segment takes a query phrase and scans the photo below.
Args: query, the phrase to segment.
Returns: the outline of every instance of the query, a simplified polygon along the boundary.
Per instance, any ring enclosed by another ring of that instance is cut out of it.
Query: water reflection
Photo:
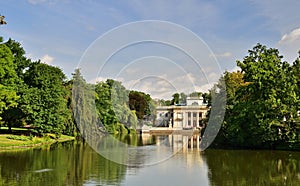
[[[300,181],[300,152],[268,151],[230,150],[210,150],[205,152],[205,156],[206,162],[209,168],[208,176],[210,181],[211,185],[258,185],[299,185]]]
[[[268,151],[217,150],[207,150],[200,153],[199,146],[199,136],[195,136],[191,137],[182,135],[162,135],[158,136],[148,135],[132,135],[130,136],[114,136],[124,142],[141,147],[149,152],[164,153],[164,151],[157,151],[159,146],[165,146],[176,150],[181,147],[181,150],[169,159],[152,166],[129,166],[118,164],[101,156],[85,143],[81,142],[71,142],[60,144],[60,143],[40,148],[11,152],[0,152],[0,185],[112,185],[298,185],[300,182],[300,152]],[[148,155],[144,155],[138,152],[131,154],[130,161],[142,162],[147,161]]]
[[[148,134],[141,135],[130,135],[125,137],[121,135],[119,136],[114,136],[108,135],[94,140],[90,140],[89,143],[95,151],[99,153],[100,155],[117,163],[126,165],[132,167],[141,167],[153,165],[160,163],[167,160],[172,157],[178,152],[185,148],[191,147],[195,147],[199,149],[200,141],[199,136],[193,137],[192,138],[188,135],[177,134],[167,135],[158,135],[156,136]]]
[[[90,180],[96,179],[97,182],[105,185],[110,184],[119,184],[124,177],[126,171],[126,167],[110,161],[98,155],[87,145],[81,142],[67,142],[69,143],[56,144],[38,149],[34,149],[11,152],[0,152],[0,185],[20,185],[24,186],[41,185],[82,185],[87,182],[87,178],[92,178]],[[48,171],[42,171],[44,170],[50,170]]]

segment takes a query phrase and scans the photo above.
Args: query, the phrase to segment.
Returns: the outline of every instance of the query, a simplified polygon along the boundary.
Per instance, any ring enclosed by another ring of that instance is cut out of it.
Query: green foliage
[[[30,62],[25,56],[25,52],[24,50],[19,43],[11,39],[10,39],[6,42],[2,44],[9,48],[12,54],[12,59],[13,65],[11,65],[14,69],[13,71],[12,69],[14,75],[13,78],[6,78],[12,80],[14,85],[9,85],[10,89],[14,91],[16,95],[20,98],[15,101],[17,106],[18,107],[10,107],[4,111],[1,115],[3,122],[4,120],[4,125],[8,126],[11,132],[11,127],[18,127],[23,125],[24,123],[25,114],[21,108],[22,106],[22,96],[24,93],[27,86],[24,82],[23,80],[23,76],[25,69],[29,67],[28,66]]]
[[[17,105],[17,101],[19,98],[16,94],[16,92],[11,88],[0,84],[0,114],[6,110],[12,107],[16,107]]]
[[[10,49],[4,44],[0,44],[0,81],[2,85],[15,85],[17,77],[15,70],[15,66],[13,62],[13,55]]]
[[[292,142],[299,142],[298,134],[299,128],[295,122],[297,118],[297,112],[299,109],[299,94],[297,86],[297,61],[292,67],[288,62],[283,62],[278,50],[257,44],[242,61],[237,61],[238,66],[242,69],[242,72],[225,72],[224,77],[226,82],[227,98],[226,116],[221,130],[219,136],[223,136],[225,142],[235,146],[265,148],[275,148],[276,144]]]
[[[136,91],[130,91],[129,96],[129,108],[136,111],[136,115],[138,119],[143,119],[147,116],[154,114],[153,112],[154,108],[154,104],[149,94],[146,94],[142,92]]]
[[[1,114],[6,110],[10,108],[15,107],[18,105],[17,101],[19,98],[16,93],[16,88],[17,76],[15,71],[15,67],[13,61],[13,56],[9,48],[3,44],[0,44],[0,114]]]
[[[153,101],[153,104],[156,106],[170,106],[171,104],[171,100],[158,99],[158,100]]]
[[[187,95],[185,93],[181,92],[180,94],[179,103],[182,104],[186,104]]]
[[[122,127],[131,128],[136,128],[138,122],[137,117],[135,111],[131,110],[127,104],[129,100],[128,96],[129,92],[120,82],[109,79],[105,82],[100,82],[95,85],[95,90],[96,94],[95,101],[98,115],[102,123],[105,127],[108,132],[113,133],[125,132],[128,133],[129,131],[123,129],[125,128],[120,127],[120,124],[125,125]]]
[[[22,48],[20,43],[14,40],[10,39],[4,44],[11,50],[11,51],[13,55],[13,61],[15,68],[16,74],[17,72],[18,77],[22,78],[24,72],[23,72],[27,67],[28,69],[30,62],[31,64],[31,60],[26,58],[25,55],[25,50]]]
[[[171,105],[179,104],[179,100],[180,96],[178,93],[176,93],[172,95],[173,99],[171,101]]]
[[[72,92],[73,82],[71,81],[67,81],[69,82],[64,83],[64,89],[66,90],[66,94],[64,99],[65,99],[67,110],[66,108],[65,114],[66,114],[64,118],[64,127],[63,134],[65,134],[71,136],[76,136],[78,133],[78,129],[77,129],[75,121],[73,116],[72,103]]]
[[[203,100],[203,102],[207,104],[208,104],[208,107],[211,103],[210,104],[211,99],[211,95],[208,93],[204,93],[202,94]]]
[[[192,94],[191,92],[189,96],[192,97],[199,97],[203,94],[200,92],[192,92]]]
[[[37,62],[32,64],[30,68],[28,69],[24,75],[24,81],[29,87],[26,91],[23,97],[23,102],[25,103],[23,107],[26,112],[27,118],[27,122],[35,126],[34,130],[39,134],[50,133],[60,134],[64,128],[64,118],[66,115],[66,101],[64,98],[66,94],[63,84],[65,77],[63,73],[59,68],[51,66],[41,63]]]
[[[72,96],[72,103],[71,103],[74,115],[74,118],[77,124],[78,129],[80,130],[82,135],[85,139],[89,136],[93,136],[93,131],[96,131],[97,123],[97,115],[96,108],[93,107],[94,103],[94,100],[98,98],[96,96],[95,98],[95,93],[92,85],[86,83],[79,70],[80,69],[76,69],[72,79],[73,83]]]

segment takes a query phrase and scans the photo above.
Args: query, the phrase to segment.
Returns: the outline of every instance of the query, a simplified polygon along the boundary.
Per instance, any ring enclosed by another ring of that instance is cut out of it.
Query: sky
[[[0,14],[5,16],[7,24],[0,27],[0,34],[6,41],[9,37],[20,42],[27,53],[27,57],[61,68],[70,79],[75,68],[80,68],[87,81],[92,83],[110,78],[121,81],[129,89],[144,91],[157,98],[170,98],[174,92],[180,92],[207,91],[218,79],[225,70],[230,71],[238,70],[235,60],[241,60],[247,55],[247,51],[258,43],[274,48],[278,48],[284,59],[291,63],[298,57],[298,50],[300,50],[300,16],[299,11],[300,1],[294,0],[283,1],[275,0],[248,0],[240,1],[218,0],[187,0],[183,1],[171,0],[125,0],[121,1],[101,0],[11,0],[0,2]]]

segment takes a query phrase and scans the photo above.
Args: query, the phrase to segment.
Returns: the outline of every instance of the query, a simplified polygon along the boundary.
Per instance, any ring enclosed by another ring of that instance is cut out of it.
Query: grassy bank
[[[72,140],[76,139],[75,138],[70,136],[62,135],[57,139],[52,138],[52,135],[50,134],[43,137],[36,137],[20,135],[10,134],[0,134],[0,150],[5,149],[5,150],[10,149],[22,148],[26,148],[44,145],[45,144],[49,144],[57,142],[62,142]]]

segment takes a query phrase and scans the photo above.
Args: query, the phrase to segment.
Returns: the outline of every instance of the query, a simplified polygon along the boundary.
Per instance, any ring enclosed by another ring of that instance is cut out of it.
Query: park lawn
[[[70,136],[62,135],[61,136],[59,139],[54,139],[50,138],[51,134],[50,134],[45,137],[33,137],[20,135],[4,134],[0,134],[0,149],[9,149],[29,147],[37,146],[45,144],[49,144],[57,142],[62,142],[72,140],[76,139],[75,138]]]
[[[42,142],[43,140],[40,138],[35,138],[29,139],[29,137],[25,136],[16,135],[6,134],[1,134],[0,137],[0,147],[6,147],[23,146],[28,146],[38,144]]]

